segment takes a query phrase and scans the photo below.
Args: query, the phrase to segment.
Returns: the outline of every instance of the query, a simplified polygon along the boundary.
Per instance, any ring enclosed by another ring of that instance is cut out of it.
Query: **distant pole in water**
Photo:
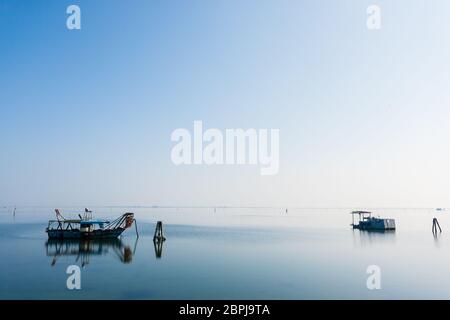
[[[158,221],[156,227],[153,240],[155,242],[162,242],[166,240],[166,239],[163,234],[162,223],[161,221]]]
[[[286,208],[286,214],[288,214],[288,208]]]
[[[432,232],[435,236],[437,233],[437,228],[439,228],[439,232],[442,233],[442,230],[437,219],[435,218],[433,218],[432,231]]]
[[[13,216],[15,219],[16,213],[16,207],[15,205],[13,212]]]

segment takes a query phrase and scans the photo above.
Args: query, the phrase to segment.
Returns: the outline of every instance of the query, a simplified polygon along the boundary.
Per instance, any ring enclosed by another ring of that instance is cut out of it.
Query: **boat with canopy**
[[[103,219],[96,219],[92,217],[92,212],[86,208],[83,216],[78,215],[80,219],[67,219],[60,213],[59,209],[55,209],[56,215],[56,220],[50,220],[46,229],[49,239],[108,239],[117,238],[127,229],[131,227],[134,222],[137,231],[136,221],[133,213],[126,213],[114,220],[110,221]]]

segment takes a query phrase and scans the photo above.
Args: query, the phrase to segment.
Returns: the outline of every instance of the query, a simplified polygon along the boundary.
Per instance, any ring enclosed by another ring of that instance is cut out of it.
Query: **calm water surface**
[[[371,299],[450,298],[450,220],[448,213],[427,209],[376,210],[375,214],[396,219],[398,229],[392,233],[372,233],[353,230],[349,227],[351,220],[348,209],[289,209],[288,214],[282,209],[219,209],[93,208],[97,217],[115,217],[126,211],[136,212],[140,237],[136,237],[134,229],[127,230],[122,238],[116,241],[98,242],[49,242],[44,231],[47,220],[53,218],[52,208],[18,208],[14,219],[10,208],[2,208],[0,212],[0,299],[317,299]],[[366,286],[367,275],[366,270],[369,265],[377,265],[382,269],[381,290],[368,290]],[[74,264],[81,267],[81,290],[66,289],[67,267]],[[161,247],[154,247],[152,236],[157,219],[163,221],[167,240]],[[444,232],[436,238],[431,234],[431,220],[437,216]],[[68,216],[75,216],[81,208],[67,208],[62,211]]]

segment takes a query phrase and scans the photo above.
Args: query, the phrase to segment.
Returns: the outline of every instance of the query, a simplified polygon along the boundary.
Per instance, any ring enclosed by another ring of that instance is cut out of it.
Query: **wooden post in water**
[[[158,221],[156,227],[153,240],[155,242],[162,242],[166,240],[166,239],[163,234],[162,222],[160,221]]]
[[[437,219],[435,218],[433,218],[432,231],[432,233],[436,235],[437,233],[437,229],[438,227],[441,234],[442,232],[442,230]]]
[[[136,219],[133,219],[133,220],[135,227],[136,234],[137,238],[139,238],[138,227],[137,228],[137,223]]]

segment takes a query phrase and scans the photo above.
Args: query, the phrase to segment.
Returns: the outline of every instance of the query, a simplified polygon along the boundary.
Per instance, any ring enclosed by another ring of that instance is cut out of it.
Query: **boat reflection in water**
[[[135,242],[133,250],[129,245],[124,244],[121,239],[118,238],[114,239],[103,239],[93,240],[95,239],[65,240],[50,239],[45,243],[46,251],[46,255],[53,258],[51,263],[51,267],[55,265],[59,257],[73,257],[77,263],[80,262],[82,267],[83,267],[89,264],[91,256],[106,256],[111,255],[117,258],[121,262],[126,264],[131,263],[136,250],[137,238]]]
[[[163,251],[163,241],[153,241],[154,245],[155,255],[156,259],[161,259]]]
[[[366,230],[355,230],[354,228],[352,235],[354,243],[360,246],[373,245],[389,245],[395,243],[396,240],[395,235],[396,235],[395,230],[388,230],[384,231],[380,230],[375,231],[375,230],[370,231]]]

